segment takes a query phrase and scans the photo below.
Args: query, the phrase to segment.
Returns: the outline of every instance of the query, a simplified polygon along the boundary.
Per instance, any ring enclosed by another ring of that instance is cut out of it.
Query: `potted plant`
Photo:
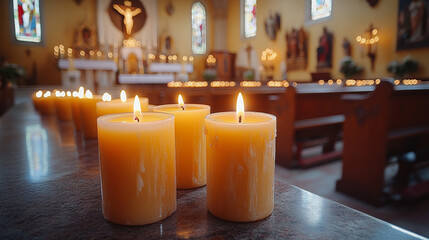
[[[215,69],[214,69],[209,68],[204,70],[203,75],[204,80],[208,82],[212,81],[216,79],[217,73]]]
[[[11,81],[11,83],[15,83],[17,79],[22,77],[25,75],[25,71],[22,66],[15,64],[4,62],[0,67],[1,88],[1,89],[5,89],[8,85]]]
[[[345,81],[355,75],[360,74],[363,70],[363,68],[355,64],[355,63],[351,57],[349,56],[345,56],[340,62],[340,72],[344,75]]]
[[[398,79],[402,79],[405,76],[409,74],[414,73],[418,71],[419,65],[417,61],[410,56],[408,55],[400,61],[399,62],[395,60],[389,63],[388,68],[387,66],[387,71],[393,74],[394,78]]]

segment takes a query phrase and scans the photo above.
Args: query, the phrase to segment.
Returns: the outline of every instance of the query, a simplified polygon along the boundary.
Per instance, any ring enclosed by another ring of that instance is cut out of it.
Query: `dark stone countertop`
[[[161,238],[204,239],[370,239],[406,239],[423,238],[400,228],[293,186],[277,181],[275,185],[275,208],[272,215],[260,221],[249,223],[234,223],[221,220],[208,213],[206,206],[206,187],[191,190],[180,190],[177,194],[177,211],[170,217],[160,222],[144,226],[132,227],[113,224],[104,219],[101,210],[101,198],[98,159],[97,141],[84,141],[80,133],[75,134],[72,122],[59,123],[54,116],[42,117],[35,113],[30,103],[24,103],[16,106],[0,119],[0,239],[104,239],[108,238],[127,239],[157,239]]]

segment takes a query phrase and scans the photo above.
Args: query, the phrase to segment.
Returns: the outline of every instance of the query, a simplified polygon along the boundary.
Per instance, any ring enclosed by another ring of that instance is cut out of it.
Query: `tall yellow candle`
[[[97,105],[97,115],[99,116],[103,116],[109,114],[133,112],[134,100],[134,98],[126,98],[125,91],[121,91],[121,99],[114,99],[116,100],[98,102]],[[148,111],[148,98],[139,98],[142,111]]]
[[[72,99],[71,94],[68,90],[67,94],[63,91],[56,91],[54,101],[56,111],[57,119],[61,121],[71,121],[73,117],[72,114],[72,110],[71,105]]]
[[[179,104],[171,104],[154,107],[154,112],[167,112],[175,115],[175,131],[176,153],[176,165],[177,187],[179,189],[185,189],[203,186],[206,184],[206,141],[204,133],[204,119],[210,112],[210,106],[199,104],[185,104],[179,100]]]
[[[40,90],[38,91],[32,95],[32,100],[34,107],[36,111],[40,111],[40,104],[42,100],[43,92]]]
[[[102,208],[104,217],[111,222],[127,225],[143,225],[159,221],[169,216],[176,211],[175,157],[174,134],[174,115],[163,113],[144,112],[138,114],[126,113],[106,115],[98,118],[98,132],[102,195]]]
[[[80,113],[82,121],[82,127],[85,139],[96,139],[97,137],[97,119],[96,106],[97,102],[102,101],[101,96],[98,95],[94,96],[92,94],[88,89],[85,94],[85,98],[81,99],[80,100]]]
[[[42,99],[41,97],[40,106],[40,112],[45,115],[48,115],[55,114],[55,111],[54,98],[51,93],[52,92],[48,91],[44,93]]]
[[[225,220],[243,222],[255,221],[267,217],[272,213],[274,205],[274,179],[275,155],[276,117],[269,114],[253,112],[248,112],[240,114],[233,112],[216,113],[207,116],[205,121],[207,140],[207,202],[208,210],[214,215]]]
[[[84,98],[84,91],[83,87],[80,87],[78,92],[73,92],[73,98],[71,103],[73,120],[76,131],[81,131],[82,129],[82,121],[80,111],[80,100]]]

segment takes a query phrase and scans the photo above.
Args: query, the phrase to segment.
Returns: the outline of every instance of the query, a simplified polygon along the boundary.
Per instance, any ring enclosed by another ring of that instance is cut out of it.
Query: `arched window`
[[[332,0],[311,0],[311,20],[314,21],[325,18],[331,16],[332,10]]]
[[[257,0],[242,0],[242,28],[244,31],[242,32],[245,38],[248,38],[256,36],[257,27],[256,22],[257,24],[256,12],[256,8]]]
[[[206,53],[206,12],[204,6],[199,2],[197,2],[192,5],[191,15],[192,31],[192,52],[195,54],[202,54]]]

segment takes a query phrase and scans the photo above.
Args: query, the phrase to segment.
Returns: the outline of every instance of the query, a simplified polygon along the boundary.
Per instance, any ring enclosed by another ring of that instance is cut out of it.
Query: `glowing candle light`
[[[32,95],[32,100],[34,107],[36,111],[40,111],[40,105],[42,100],[43,92],[40,90],[38,91]]]
[[[120,99],[111,100],[111,101],[98,102],[96,106],[97,112],[97,116],[101,116],[109,114],[132,112],[133,112],[134,100],[134,98],[127,98],[126,92],[123,89],[120,94]],[[149,101],[148,98],[140,97],[139,100],[140,100],[140,104],[142,111],[149,111],[148,104]]]
[[[93,96],[92,92],[90,90],[86,90],[84,98],[80,99],[80,111],[82,122],[82,128],[84,133],[84,137],[87,139],[92,139],[97,138],[97,117],[96,106],[97,102],[98,102],[102,101],[101,96],[95,95],[97,96]]]
[[[70,96],[66,96],[66,93],[63,91],[56,91],[55,93],[56,97],[54,98],[54,102],[56,111],[57,119],[61,121],[71,121],[73,118],[72,112],[72,108],[71,103],[72,105],[72,99]],[[69,94],[71,95],[70,91]]]
[[[211,114],[206,117],[205,122],[207,141],[207,206],[209,211],[217,217],[231,221],[244,222],[254,221],[265,218],[272,213],[274,205],[274,178],[275,154],[276,117],[269,114],[253,112],[244,112],[244,105],[242,100],[238,100],[236,112],[224,112]],[[243,116],[240,123],[240,116]]]
[[[176,207],[175,144],[174,139],[174,116],[166,113],[142,112],[139,108],[140,101],[136,95],[134,102],[135,112],[106,115],[98,118],[99,160],[100,164],[102,195],[102,211],[105,218],[112,222],[127,225],[143,225],[159,221],[175,213]]]
[[[40,112],[45,115],[48,115],[55,114],[55,110],[54,97],[51,93],[50,91],[47,91],[44,93],[39,106],[40,106]]]
[[[199,104],[185,104],[181,95],[178,95],[178,104],[168,104],[154,107],[154,112],[162,112],[174,114],[175,118],[175,131],[176,153],[176,164],[177,188],[182,189],[193,188],[202,186],[206,184],[206,141],[204,133],[204,119],[210,112],[210,106]]]

